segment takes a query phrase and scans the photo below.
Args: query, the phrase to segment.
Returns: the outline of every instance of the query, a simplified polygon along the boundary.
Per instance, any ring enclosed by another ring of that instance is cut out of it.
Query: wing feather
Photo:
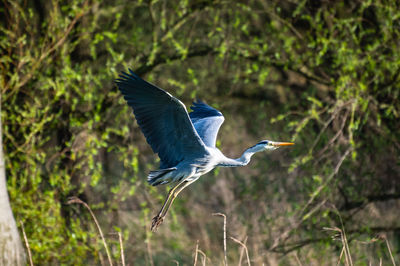
[[[167,92],[145,81],[139,77],[130,69],[128,73],[122,72],[119,79],[115,80],[119,89],[123,95],[129,106],[131,106],[135,115],[136,120],[153,151],[160,157],[161,163],[160,168],[168,168],[173,167],[186,158],[205,153],[206,149],[204,144],[193,125],[184,104]]]

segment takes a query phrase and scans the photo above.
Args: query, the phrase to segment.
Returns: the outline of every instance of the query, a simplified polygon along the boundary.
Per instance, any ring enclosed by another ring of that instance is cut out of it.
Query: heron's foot
[[[160,216],[159,214],[153,218],[152,221],[151,231],[156,232],[158,228],[162,223],[164,219],[164,216]]]

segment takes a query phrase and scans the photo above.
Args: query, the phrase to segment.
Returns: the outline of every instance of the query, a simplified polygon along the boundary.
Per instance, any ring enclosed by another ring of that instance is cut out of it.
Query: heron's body
[[[190,181],[198,179],[202,175],[207,173],[213,169],[218,165],[218,159],[214,156],[217,152],[221,153],[218,149],[214,148],[206,148],[207,153],[188,159],[184,160],[180,162],[173,168],[162,169],[155,171],[150,172],[148,179],[149,183],[153,185],[164,184],[172,182],[178,182],[183,180]]]
[[[184,104],[167,92],[143,80],[131,71],[128,73],[123,73],[117,81],[118,87],[133,110],[137,121],[147,141],[160,158],[160,169],[149,172],[148,181],[153,186],[169,183],[177,183],[171,190],[160,212],[153,220],[152,229],[156,228],[162,221],[177,194],[200,177],[218,166],[227,167],[234,167],[247,165],[254,153],[266,150],[273,150],[281,146],[290,145],[294,143],[280,142],[275,142],[264,140],[249,148],[237,159],[226,158],[215,145],[218,131],[224,120],[222,113],[202,102],[193,102],[192,112],[188,113]]]
[[[156,171],[151,171],[148,177],[148,180],[151,185],[155,185],[164,184],[172,182],[178,182],[184,180],[188,181],[193,181],[197,180],[200,176],[204,175],[212,170],[217,166],[226,167],[235,167],[247,165],[253,153],[251,151],[245,152],[241,158],[236,159],[232,159],[225,156],[223,154],[218,148],[206,147],[206,153],[200,154],[189,159],[183,161],[178,164],[174,168],[160,169]]]

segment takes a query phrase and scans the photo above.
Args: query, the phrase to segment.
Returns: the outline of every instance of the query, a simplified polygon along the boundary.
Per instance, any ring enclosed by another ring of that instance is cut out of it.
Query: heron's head
[[[251,148],[254,148],[254,151],[258,151],[269,150],[274,150],[280,147],[294,145],[294,143],[288,142],[276,142],[268,140],[265,140],[261,141]]]

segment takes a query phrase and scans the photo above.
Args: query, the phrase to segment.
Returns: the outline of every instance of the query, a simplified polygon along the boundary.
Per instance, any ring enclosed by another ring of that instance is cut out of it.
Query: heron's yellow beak
[[[278,146],[276,147],[283,146],[289,146],[294,145],[294,143],[288,142],[272,142],[272,146]]]

